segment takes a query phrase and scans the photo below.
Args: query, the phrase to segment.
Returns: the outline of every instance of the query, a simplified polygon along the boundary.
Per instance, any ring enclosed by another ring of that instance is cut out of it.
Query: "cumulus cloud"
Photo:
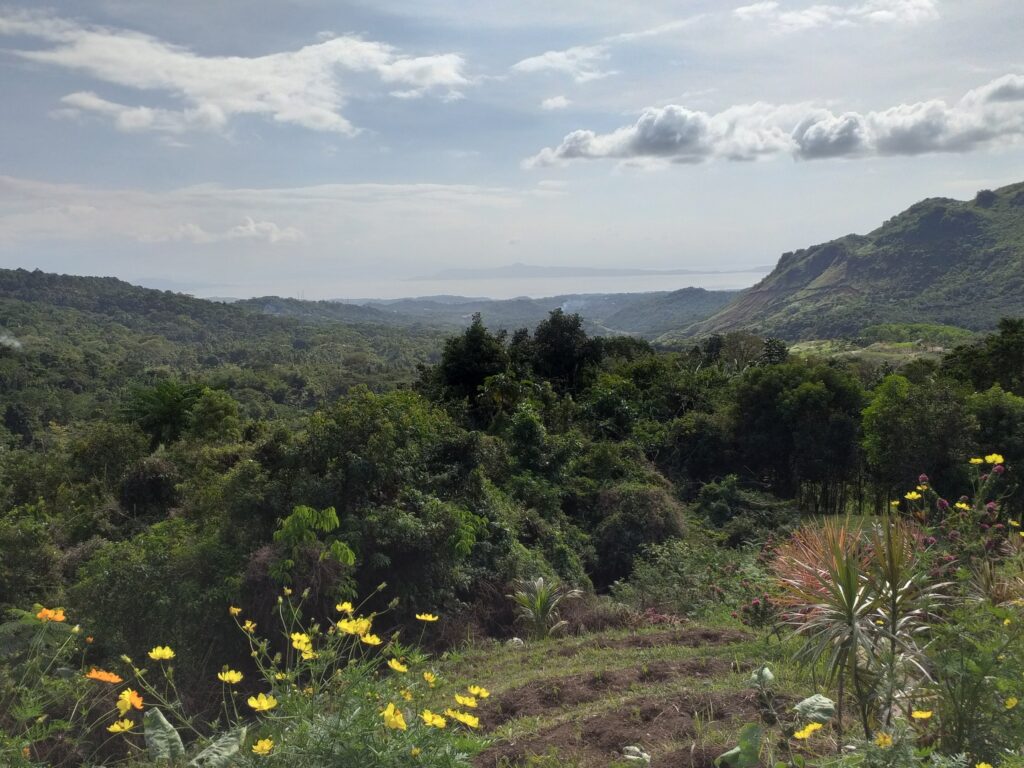
[[[539,55],[524,59],[513,65],[512,70],[522,73],[533,73],[551,71],[566,74],[579,84],[607,77],[614,72],[601,70],[601,67],[608,57],[608,48],[602,44],[592,46],[578,46],[562,50],[551,50]]]
[[[563,95],[556,96],[544,99],[541,103],[541,108],[545,110],[557,110],[564,109],[571,105],[571,101]]]
[[[358,131],[341,112],[347,97],[344,74],[374,74],[385,86],[398,87],[397,94],[441,92],[448,99],[469,83],[463,57],[455,53],[409,57],[388,44],[350,36],[331,37],[297,50],[254,57],[201,55],[142,33],[104,27],[80,25],[70,21],[30,12],[0,11],[0,35],[32,37],[49,45],[40,49],[14,51],[17,56],[31,61],[79,71],[107,83],[171,96],[184,104],[180,110],[119,104],[87,90],[66,96],[61,114],[90,113],[108,117],[118,129],[126,131],[148,130],[175,133],[195,129],[220,130],[237,115],[260,115],[280,123],[298,125],[308,129],[351,135]]]
[[[1009,74],[971,91],[953,105],[940,100],[898,105],[881,111],[836,113],[810,104],[772,105],[762,103],[736,106],[713,114],[676,105],[646,108],[635,123],[604,134],[581,129],[568,134],[558,146],[544,149],[524,163],[527,167],[548,166],[584,159],[659,160],[680,163],[696,163],[716,159],[740,161],[782,155],[809,160],[822,158],[921,154],[939,152],[965,152],[989,145],[1015,143],[1024,139],[1024,75]]]
[[[863,23],[916,24],[938,18],[937,0],[864,0],[845,5],[817,3],[800,9],[788,9],[776,0],[765,0],[733,9],[733,15],[741,21],[767,23],[782,31],[798,31],[827,26],[846,26]]]

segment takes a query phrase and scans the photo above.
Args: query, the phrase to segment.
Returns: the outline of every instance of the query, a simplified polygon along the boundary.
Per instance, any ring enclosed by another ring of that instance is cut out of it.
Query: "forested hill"
[[[980,191],[972,202],[933,197],[919,202],[867,235],[851,235],[782,256],[774,271],[716,315],[687,329],[687,335],[703,335],[741,329],[792,339],[829,338],[856,335],[863,327],[888,322],[932,322],[979,330],[993,329],[1001,316],[1018,314],[1024,303],[1024,182],[991,191]]]
[[[180,294],[137,287],[113,278],[73,277],[21,270],[0,270],[0,417],[8,430],[27,437],[50,423],[112,415],[127,389],[175,376],[196,377],[232,393],[249,417],[284,417],[334,399],[359,383],[383,389],[413,379],[417,364],[430,362],[439,354],[445,334],[437,331],[366,324],[315,323],[254,313],[242,307],[206,301]]]

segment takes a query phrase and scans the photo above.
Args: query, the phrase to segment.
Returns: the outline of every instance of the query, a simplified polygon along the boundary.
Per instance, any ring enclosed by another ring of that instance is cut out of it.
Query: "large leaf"
[[[155,761],[171,762],[183,758],[185,754],[183,743],[177,731],[167,720],[158,708],[152,707],[145,712],[143,719],[145,739],[150,758]]]
[[[835,714],[836,705],[832,700],[820,694],[816,694],[803,700],[794,706],[794,710],[799,714],[802,721],[814,722],[824,724],[832,720]]]
[[[239,752],[240,748],[246,737],[247,727],[243,726],[238,729],[224,734],[217,739],[196,756],[188,765],[194,768],[226,768],[231,762],[231,758]]]
[[[719,768],[757,768],[760,764],[760,751],[763,734],[763,730],[761,726],[755,723],[751,723],[744,726],[739,735],[739,742],[737,746],[716,758],[713,764]]]

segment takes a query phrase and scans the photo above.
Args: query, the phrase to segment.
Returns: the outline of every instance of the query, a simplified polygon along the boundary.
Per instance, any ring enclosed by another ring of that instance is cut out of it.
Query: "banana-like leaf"
[[[761,726],[755,723],[751,723],[744,726],[739,735],[739,742],[737,746],[715,759],[714,764],[717,768],[757,768],[760,764],[760,752],[763,735],[763,730]]]
[[[829,722],[835,715],[836,705],[832,700],[820,694],[815,694],[803,700],[794,706],[794,710],[800,715],[801,720],[823,724]]]
[[[157,762],[172,762],[184,757],[185,753],[184,747],[179,734],[158,708],[152,707],[145,712],[143,719],[145,739],[150,758]]]
[[[224,734],[217,739],[196,756],[189,764],[192,768],[225,768],[231,764],[232,757],[238,753],[246,737],[247,728],[243,726],[238,729]]]

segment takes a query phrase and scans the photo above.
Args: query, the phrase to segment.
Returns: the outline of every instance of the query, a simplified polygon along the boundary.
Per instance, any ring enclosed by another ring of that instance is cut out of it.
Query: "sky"
[[[0,266],[105,275],[201,295],[337,297],[422,295],[445,287],[410,279],[447,269],[511,264],[730,271],[774,263],[781,253],[874,227],[921,198],[962,197],[1024,179],[1024,3],[1015,0],[656,0],[634,3],[606,0],[176,0],[172,3],[104,0],[6,3],[0,2]],[[699,280],[675,276],[644,287],[679,287]],[[514,290],[539,295],[562,292],[540,282]],[[505,290],[495,283],[461,288],[496,295]]]

